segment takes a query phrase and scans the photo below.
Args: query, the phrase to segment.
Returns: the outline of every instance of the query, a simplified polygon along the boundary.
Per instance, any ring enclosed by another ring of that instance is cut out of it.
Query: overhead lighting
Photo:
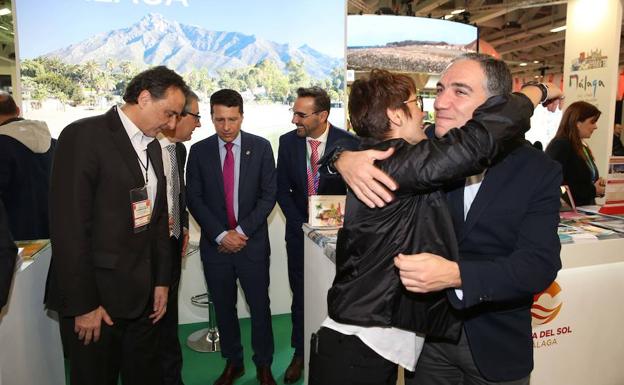
[[[522,67],[527,66],[527,63],[526,62],[523,62],[518,65]]]
[[[452,14],[448,14],[444,16],[444,19],[447,20],[452,18],[455,16]]]
[[[4,8],[0,9],[0,16],[2,16],[6,15],[11,14],[11,10],[8,8]]]
[[[466,11],[464,10],[466,9],[457,9],[453,11],[452,10],[451,14],[454,15],[460,14]]]
[[[551,29],[550,28],[550,32],[557,33],[555,32],[560,32],[566,30],[566,25],[564,25],[562,26]]]
[[[533,63],[535,64],[539,64],[540,62],[538,60],[534,60]]]

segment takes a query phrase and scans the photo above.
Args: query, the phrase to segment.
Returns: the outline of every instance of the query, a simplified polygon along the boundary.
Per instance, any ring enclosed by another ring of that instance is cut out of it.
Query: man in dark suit
[[[17,253],[17,249],[12,237],[11,234],[8,223],[8,217],[1,201],[0,202],[0,312],[8,301],[8,297],[14,272]]]
[[[191,146],[187,168],[187,199],[190,212],[201,227],[200,250],[208,289],[215,307],[221,343],[222,356],[228,360],[224,370],[214,385],[228,385],[244,374],[243,351],[236,308],[238,278],[251,313],[253,358],[257,371],[257,377],[261,385],[276,384],[270,369],[274,348],[269,296],[268,297],[270,247],[269,243],[267,219],[276,202],[276,177],[273,153],[269,142],[263,138],[241,131],[243,116],[243,101],[239,93],[229,89],[223,89],[214,93],[210,99],[212,121],[216,130],[216,134]]]
[[[292,123],[296,125],[296,129],[280,136],[277,165],[277,181],[278,185],[277,200],[286,218],[285,236],[288,260],[288,274],[293,297],[291,309],[292,319],[292,328],[291,343],[295,350],[293,358],[284,376],[284,383],[294,383],[301,377],[304,360],[304,348],[303,333],[304,321],[303,256],[304,252],[302,224],[308,221],[308,195],[346,195],[346,190],[343,180],[337,175],[320,175],[316,163],[326,151],[330,151],[338,140],[347,141],[357,145],[357,139],[352,135],[332,125],[327,121],[330,111],[330,99],[326,91],[318,87],[297,89],[297,98],[292,109],[293,113]]]
[[[163,385],[182,385],[182,355],[178,335],[178,291],[181,272],[181,260],[186,253],[189,237],[188,213],[186,209],[186,193],[184,179],[184,168],[187,154],[186,148],[182,142],[190,140],[194,129],[201,126],[199,111],[199,100],[195,92],[189,91],[181,118],[176,125],[175,130],[165,129],[157,137],[162,147],[164,171],[167,182],[167,195],[169,226],[172,256],[172,273],[167,305],[167,311],[160,322],[160,339],[159,348]]]
[[[546,289],[555,278],[561,264],[559,256],[560,246],[557,233],[561,168],[544,154],[526,143],[520,143],[516,149],[482,174],[474,176],[449,187],[448,196],[460,253],[459,262],[453,262],[432,254],[399,255],[395,261],[407,290],[423,293],[447,289],[447,297],[465,323],[460,341],[427,340],[420,356],[413,379],[407,379],[406,383],[419,385],[484,384],[527,385],[533,364],[530,308],[534,294]],[[490,96],[511,92],[511,76],[505,64],[484,54],[468,54],[458,58],[446,69],[437,85],[435,136],[442,136],[451,128],[461,126],[472,117],[474,110]],[[392,189],[395,183],[374,169],[369,169],[367,159],[385,157],[381,152],[342,155],[336,165],[349,184],[364,186],[362,198],[372,205],[390,201],[391,197],[380,184],[362,182],[373,178]],[[541,87],[543,101],[549,98],[547,87]]]
[[[9,224],[14,240],[49,239],[48,198],[50,173],[56,140],[51,139],[50,132],[45,122],[25,119],[19,117],[21,111],[10,94],[0,92],[0,200],[4,203],[8,216]]]
[[[171,275],[171,245],[168,228],[166,184],[160,146],[154,137],[164,129],[174,129],[183,110],[188,89],[181,76],[161,65],[142,72],[130,81],[123,96],[125,104],[111,109],[105,114],[76,121],[65,128],[59,138],[52,171],[50,201],[52,256],[47,285],[46,302],[49,308],[58,312],[70,364],[71,382],[75,384],[116,384],[120,373],[123,383],[160,384],[161,378],[158,369],[158,329],[156,324],[165,314]]]

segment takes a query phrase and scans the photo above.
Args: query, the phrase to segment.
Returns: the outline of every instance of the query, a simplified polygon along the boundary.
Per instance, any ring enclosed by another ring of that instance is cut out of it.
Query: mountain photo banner
[[[333,105],[329,120],[335,125],[344,127],[344,92],[345,2],[333,0],[303,0],[294,2],[239,0],[224,1],[202,0],[58,0],[47,2],[35,0],[15,0],[15,13],[17,29],[17,58],[23,114],[26,118],[46,121],[54,138],[71,122],[84,117],[102,114],[114,105],[123,103],[122,96],[128,81],[139,72],[153,66],[164,65],[181,74],[200,99],[200,114],[209,117],[209,96],[220,88],[231,88],[241,92],[245,102],[244,130],[270,139],[276,154],[279,135],[295,128],[289,108],[296,97],[296,88],[317,85],[328,91]],[[186,146],[214,134],[213,126],[205,119]]]

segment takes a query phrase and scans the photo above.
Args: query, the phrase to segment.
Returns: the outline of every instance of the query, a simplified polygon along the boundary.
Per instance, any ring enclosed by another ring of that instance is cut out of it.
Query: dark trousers
[[[289,282],[292,293],[291,315],[292,323],[291,346],[295,348],[294,356],[303,357],[304,355],[304,262],[303,231],[299,229],[300,235],[294,239],[288,239],[286,243],[288,266],[288,274]]]
[[[356,336],[345,335],[328,328],[322,328],[312,337],[311,344],[308,385],[396,385],[398,365],[389,361],[380,356],[366,345]]]
[[[142,316],[132,320],[113,318],[114,326],[109,326],[102,321],[100,340],[85,346],[74,331],[74,317],[61,317],[60,322],[61,334],[66,337],[66,346],[70,369],[70,381],[72,385],[117,385],[120,374],[123,385],[144,385],[161,384],[160,372],[155,369],[158,363],[157,349],[158,345],[158,329],[148,317],[152,301]]]
[[[159,352],[159,360],[161,365],[162,385],[183,385],[181,372],[182,370],[182,355],[178,335],[178,292],[181,270],[181,241],[171,236],[172,262],[172,281],[169,290],[167,309],[166,313],[159,322],[160,331]]]
[[[240,328],[237,313],[237,278],[242,288],[250,311],[252,328],[251,337],[254,354],[252,358],[256,366],[270,366],[273,358],[274,346],[269,297],[268,293],[269,281],[269,259],[257,261],[251,261],[242,253],[231,254],[227,263],[211,263],[202,258],[203,266],[208,289],[215,307],[217,324],[220,336],[222,356],[236,366],[243,366],[243,348],[241,343]]]
[[[529,377],[513,381],[494,382],[486,380],[481,374],[475,364],[472,355],[469,344],[464,331],[463,330],[460,339],[458,343],[448,342],[437,342],[427,341],[424,346],[417,363],[414,373],[406,375],[405,381],[406,385],[529,385]]]

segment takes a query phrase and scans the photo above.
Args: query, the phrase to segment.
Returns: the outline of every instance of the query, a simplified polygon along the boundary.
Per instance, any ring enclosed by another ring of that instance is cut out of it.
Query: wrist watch
[[[328,170],[331,174],[335,174],[339,172],[337,170],[335,167],[335,163],[338,159],[344,150],[344,148],[340,146],[336,146],[330,159],[329,158],[328,166]]]
[[[541,92],[541,99],[539,103],[540,104],[544,103],[548,98],[548,88],[546,84],[535,81],[531,81],[526,83],[521,87],[522,89],[528,86],[535,86],[539,88]]]

